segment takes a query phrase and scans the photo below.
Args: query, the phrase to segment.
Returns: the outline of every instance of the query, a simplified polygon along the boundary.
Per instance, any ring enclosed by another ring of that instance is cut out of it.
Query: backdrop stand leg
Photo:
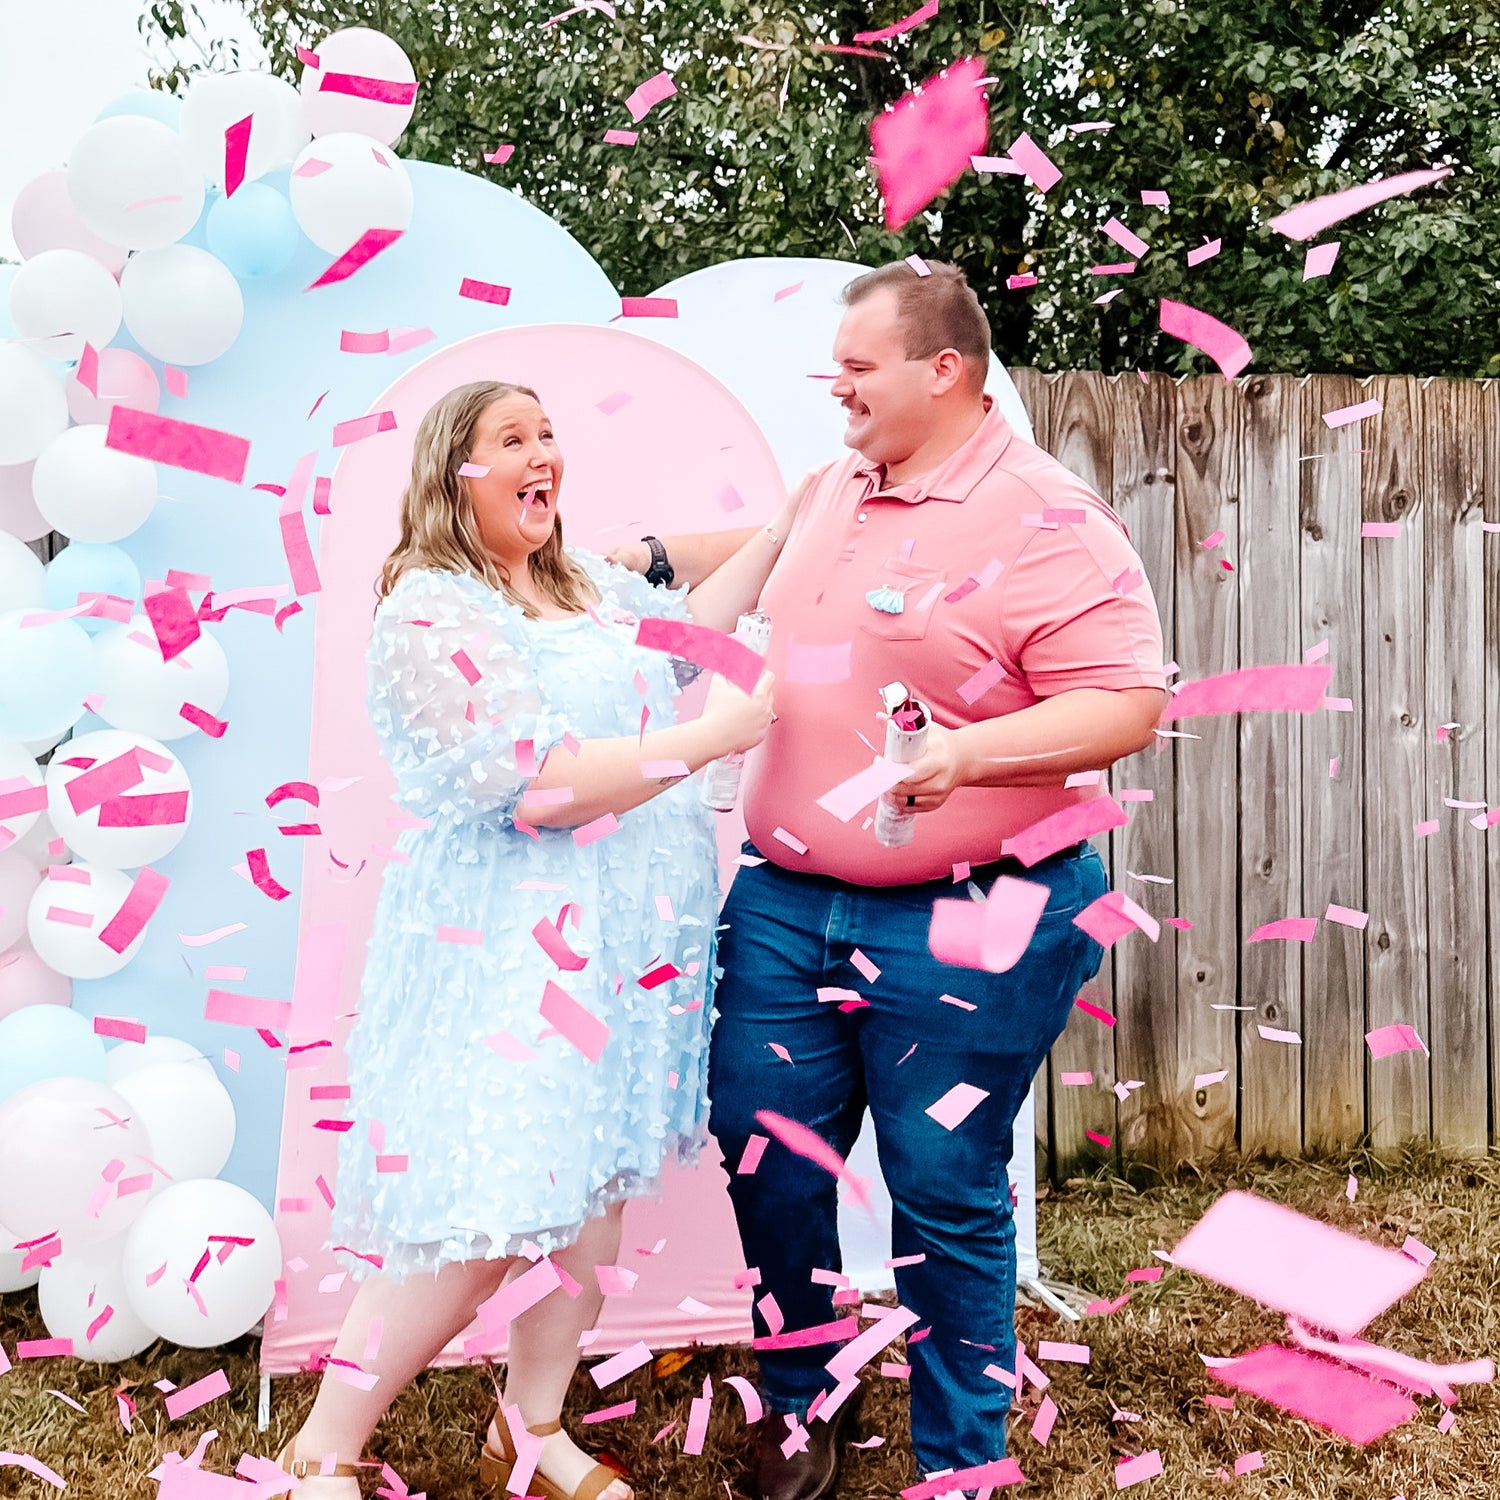
[[[257,1432],[264,1433],[269,1429],[271,1417],[271,1375],[263,1372],[260,1376],[257,1409]]]
[[[1039,1278],[1026,1277],[1022,1279],[1021,1285],[1067,1321],[1081,1322],[1081,1315],[1061,1297],[1050,1289],[1044,1281]]]

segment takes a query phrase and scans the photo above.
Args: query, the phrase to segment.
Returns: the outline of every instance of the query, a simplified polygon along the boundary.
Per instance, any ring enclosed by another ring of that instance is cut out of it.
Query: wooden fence
[[[1446,380],[1265,377],[1169,379],[1014,371],[1040,443],[1108,499],[1128,526],[1158,600],[1168,650],[1187,679],[1319,653],[1333,666],[1329,709],[1310,715],[1251,714],[1176,723],[1197,739],[1167,739],[1116,767],[1115,785],[1154,793],[1108,841],[1112,881],[1155,915],[1188,918],[1192,928],[1121,941],[1085,995],[1117,1018],[1111,1027],[1076,1009],[1039,1082],[1038,1137],[1054,1176],[1118,1152],[1163,1163],[1232,1149],[1281,1155],[1427,1138],[1458,1153],[1481,1153],[1496,1137],[1495,1081],[1500,1078],[1500,829],[1471,826],[1500,795],[1500,534],[1500,461],[1500,385]],[[1364,1034],[1391,1023],[1410,1023],[1429,1049],[1372,1060]],[[1311,942],[1246,941],[1256,926],[1288,915],[1320,918]],[[1375,398],[1380,414],[1330,431],[1322,414]],[[1370,914],[1364,930],[1323,919],[1330,903]],[[1362,522],[1398,523],[1395,537],[1362,538]],[[1063,1085],[1062,1074],[1084,1072],[1092,1083]],[[1261,1027],[1301,1040],[1268,1040]]]

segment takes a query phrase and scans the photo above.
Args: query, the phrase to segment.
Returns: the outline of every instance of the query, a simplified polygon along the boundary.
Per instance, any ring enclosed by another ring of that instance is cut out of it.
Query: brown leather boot
[[[827,1500],[835,1494],[844,1445],[854,1435],[864,1395],[863,1387],[851,1395],[828,1423],[815,1419],[804,1424],[809,1438],[807,1447],[785,1458],[781,1450],[789,1432],[783,1414],[767,1411],[758,1425],[750,1479],[751,1494],[757,1500]]]

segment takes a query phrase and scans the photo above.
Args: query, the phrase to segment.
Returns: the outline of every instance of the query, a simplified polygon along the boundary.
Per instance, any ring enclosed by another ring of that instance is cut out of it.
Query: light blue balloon
[[[102,1039],[93,1033],[91,1021],[73,1010],[57,1005],[28,1005],[0,1020],[0,1103],[31,1084],[53,1078],[81,1078],[105,1083],[105,1050]]]
[[[77,722],[84,712],[84,699],[95,691],[97,665],[91,637],[73,620],[61,620],[22,629],[20,621],[31,611],[17,610],[0,616],[0,735],[28,742],[56,737]]]
[[[182,102],[180,98],[160,90],[141,90],[137,89],[117,97],[104,107],[96,117],[95,122],[122,115],[143,116],[158,120],[175,130],[179,127]]]
[[[219,199],[208,211],[206,226],[207,248],[241,278],[272,277],[287,267],[300,244],[300,232],[289,201],[281,192],[261,182],[244,183],[233,196]]]
[[[45,602],[48,610],[70,609],[78,604],[80,593],[104,593],[127,599],[136,604],[141,599],[142,581],[140,571],[127,552],[112,544],[71,542],[45,568]],[[75,620],[91,637],[119,622],[79,615]]]

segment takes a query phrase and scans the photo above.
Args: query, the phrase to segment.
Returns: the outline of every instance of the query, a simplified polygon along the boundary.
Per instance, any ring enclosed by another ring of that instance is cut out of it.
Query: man
[[[744,804],[750,845],[726,903],[710,1075],[711,1125],[723,1152],[747,1264],[758,1269],[754,1323],[767,1417],[759,1427],[752,1480],[762,1500],[810,1500],[834,1494],[841,1451],[858,1405],[858,1383],[830,1360],[855,1329],[829,1284],[840,1268],[834,1175],[774,1140],[752,1170],[738,1170],[747,1148],[776,1129],[763,1110],[806,1126],[846,1157],[869,1108],[891,1202],[897,1293],[915,1319],[907,1328],[913,1449],[925,1474],[953,1472],[954,1493],[991,1483],[972,1471],[1003,1456],[1014,1346],[1015,1246],[1007,1177],[1014,1114],[1103,950],[1071,920],[1107,889],[1101,860],[1085,841],[1027,866],[1001,855],[1005,841],[1042,819],[1102,793],[1099,771],[1149,744],[1165,700],[1160,620],[1122,523],[1079,478],[1013,432],[983,392],[991,345],[987,319],[958,268],[932,262],[922,277],[903,261],[852,281],[833,351],[851,455],[813,474],[760,602],[771,618],[778,720],[745,769]],[[1045,887],[1046,904],[1022,959],[1005,973],[945,965],[928,950],[934,900],[990,891],[1002,874]],[[893,810],[915,813],[914,838],[903,848],[880,843],[864,813],[842,823],[816,801],[868,765],[884,744],[882,687],[899,682],[932,713],[925,752],[886,797]],[[693,581],[743,538],[730,534],[657,540],[619,560]]]

